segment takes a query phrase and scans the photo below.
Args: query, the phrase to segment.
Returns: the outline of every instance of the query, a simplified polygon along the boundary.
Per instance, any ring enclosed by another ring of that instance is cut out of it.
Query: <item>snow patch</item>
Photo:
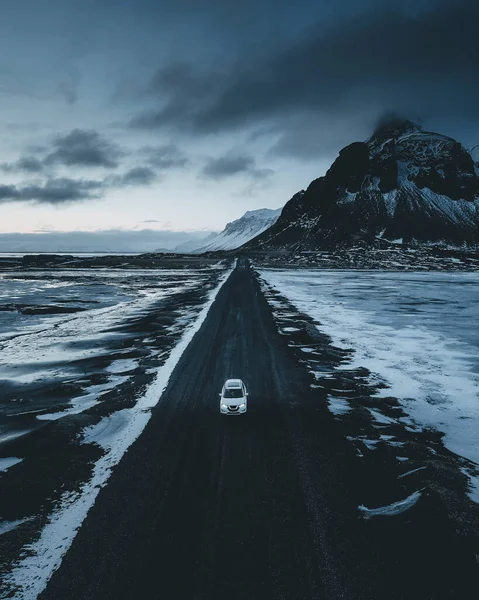
[[[57,420],[69,415],[79,414],[89,409],[98,404],[100,399],[103,394],[122,384],[130,378],[127,376],[117,376],[115,377],[111,377],[107,383],[103,384],[89,386],[87,389],[89,393],[80,396],[72,399],[70,403],[71,407],[60,412],[43,414],[36,417],[39,420]]]
[[[12,457],[8,457],[6,458],[0,458],[0,472],[6,471],[13,466],[23,461],[23,459],[21,458]]]
[[[396,422],[395,420],[380,413],[376,410],[370,408],[368,409],[371,414],[376,422],[383,425],[387,425],[392,424]]]
[[[416,491],[405,499],[385,506],[371,509],[366,507],[363,505],[358,506],[358,508],[363,514],[364,518],[369,518],[377,516],[395,516],[403,513],[413,507],[418,501],[422,494],[420,491]]]
[[[328,403],[330,412],[336,415],[343,415],[352,411],[351,407],[349,403],[346,399],[328,396]]]
[[[11,531],[15,529],[22,524],[26,522],[30,521],[34,518],[32,517],[27,517],[29,518],[24,518],[19,520],[9,521],[0,521],[0,535],[2,535]]]
[[[471,500],[479,504],[479,469],[475,468],[476,469],[466,468],[465,467],[460,470],[469,478],[469,488],[468,495]]]
[[[121,374],[125,372],[131,371],[137,368],[138,364],[138,360],[134,359],[118,359],[120,360],[115,360],[112,364],[106,367],[105,371],[114,374]]]
[[[423,466],[409,471],[398,476],[398,480],[399,479],[403,478],[427,468],[426,466]]]

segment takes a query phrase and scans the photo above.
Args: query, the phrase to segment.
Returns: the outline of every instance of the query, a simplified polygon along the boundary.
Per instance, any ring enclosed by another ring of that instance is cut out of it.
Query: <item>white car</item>
[[[246,413],[247,409],[247,399],[248,393],[242,379],[228,379],[225,383],[220,394],[220,414],[237,415]]]

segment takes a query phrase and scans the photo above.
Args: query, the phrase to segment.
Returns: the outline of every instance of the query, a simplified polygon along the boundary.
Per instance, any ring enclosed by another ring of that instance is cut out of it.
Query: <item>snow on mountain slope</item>
[[[298,193],[286,204],[278,221],[267,231],[247,245],[247,249],[268,248],[314,249],[373,242],[378,239],[420,243],[479,244],[479,183],[478,166],[470,152],[450,137],[426,131],[410,121],[395,118],[381,124],[367,142],[355,142],[343,149],[325,176],[313,181],[306,191]]]
[[[470,149],[470,153],[474,162],[474,166],[476,174],[477,175],[479,176],[479,144]]]
[[[174,248],[174,252],[181,253],[191,253],[195,252],[199,245],[205,245],[218,236],[218,232],[210,232],[206,237],[198,239],[192,239],[187,241],[180,244]]]
[[[204,239],[203,244],[190,252],[201,253],[211,251],[236,249],[262,233],[274,224],[279,217],[282,209],[260,209],[247,212],[240,218],[227,224],[224,230],[220,233],[209,237],[206,244]]]

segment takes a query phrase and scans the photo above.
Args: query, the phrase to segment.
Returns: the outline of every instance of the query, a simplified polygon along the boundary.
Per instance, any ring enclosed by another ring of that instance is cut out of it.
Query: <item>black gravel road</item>
[[[183,355],[145,431],[124,456],[84,522],[72,546],[40,598],[44,600],[198,599],[213,600],[414,599],[467,598],[468,581],[462,555],[443,515],[431,505],[419,505],[404,515],[365,521],[357,510],[361,478],[360,464],[351,445],[344,438],[319,391],[310,389],[311,378],[275,326],[269,307],[248,262],[241,261],[219,293],[205,321]],[[221,416],[218,409],[218,394],[226,378],[243,377],[250,392],[248,413],[243,416]]]

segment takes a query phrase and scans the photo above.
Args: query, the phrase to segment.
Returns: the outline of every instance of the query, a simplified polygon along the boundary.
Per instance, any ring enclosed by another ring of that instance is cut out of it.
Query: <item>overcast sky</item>
[[[288,0],[3,0],[0,4],[0,232],[13,232],[164,229],[181,230],[219,229],[251,208],[278,208],[313,179],[324,173],[344,145],[368,137],[381,114],[393,111],[424,120],[425,127],[453,136],[468,147],[479,143],[479,35],[479,5],[478,1]]]

